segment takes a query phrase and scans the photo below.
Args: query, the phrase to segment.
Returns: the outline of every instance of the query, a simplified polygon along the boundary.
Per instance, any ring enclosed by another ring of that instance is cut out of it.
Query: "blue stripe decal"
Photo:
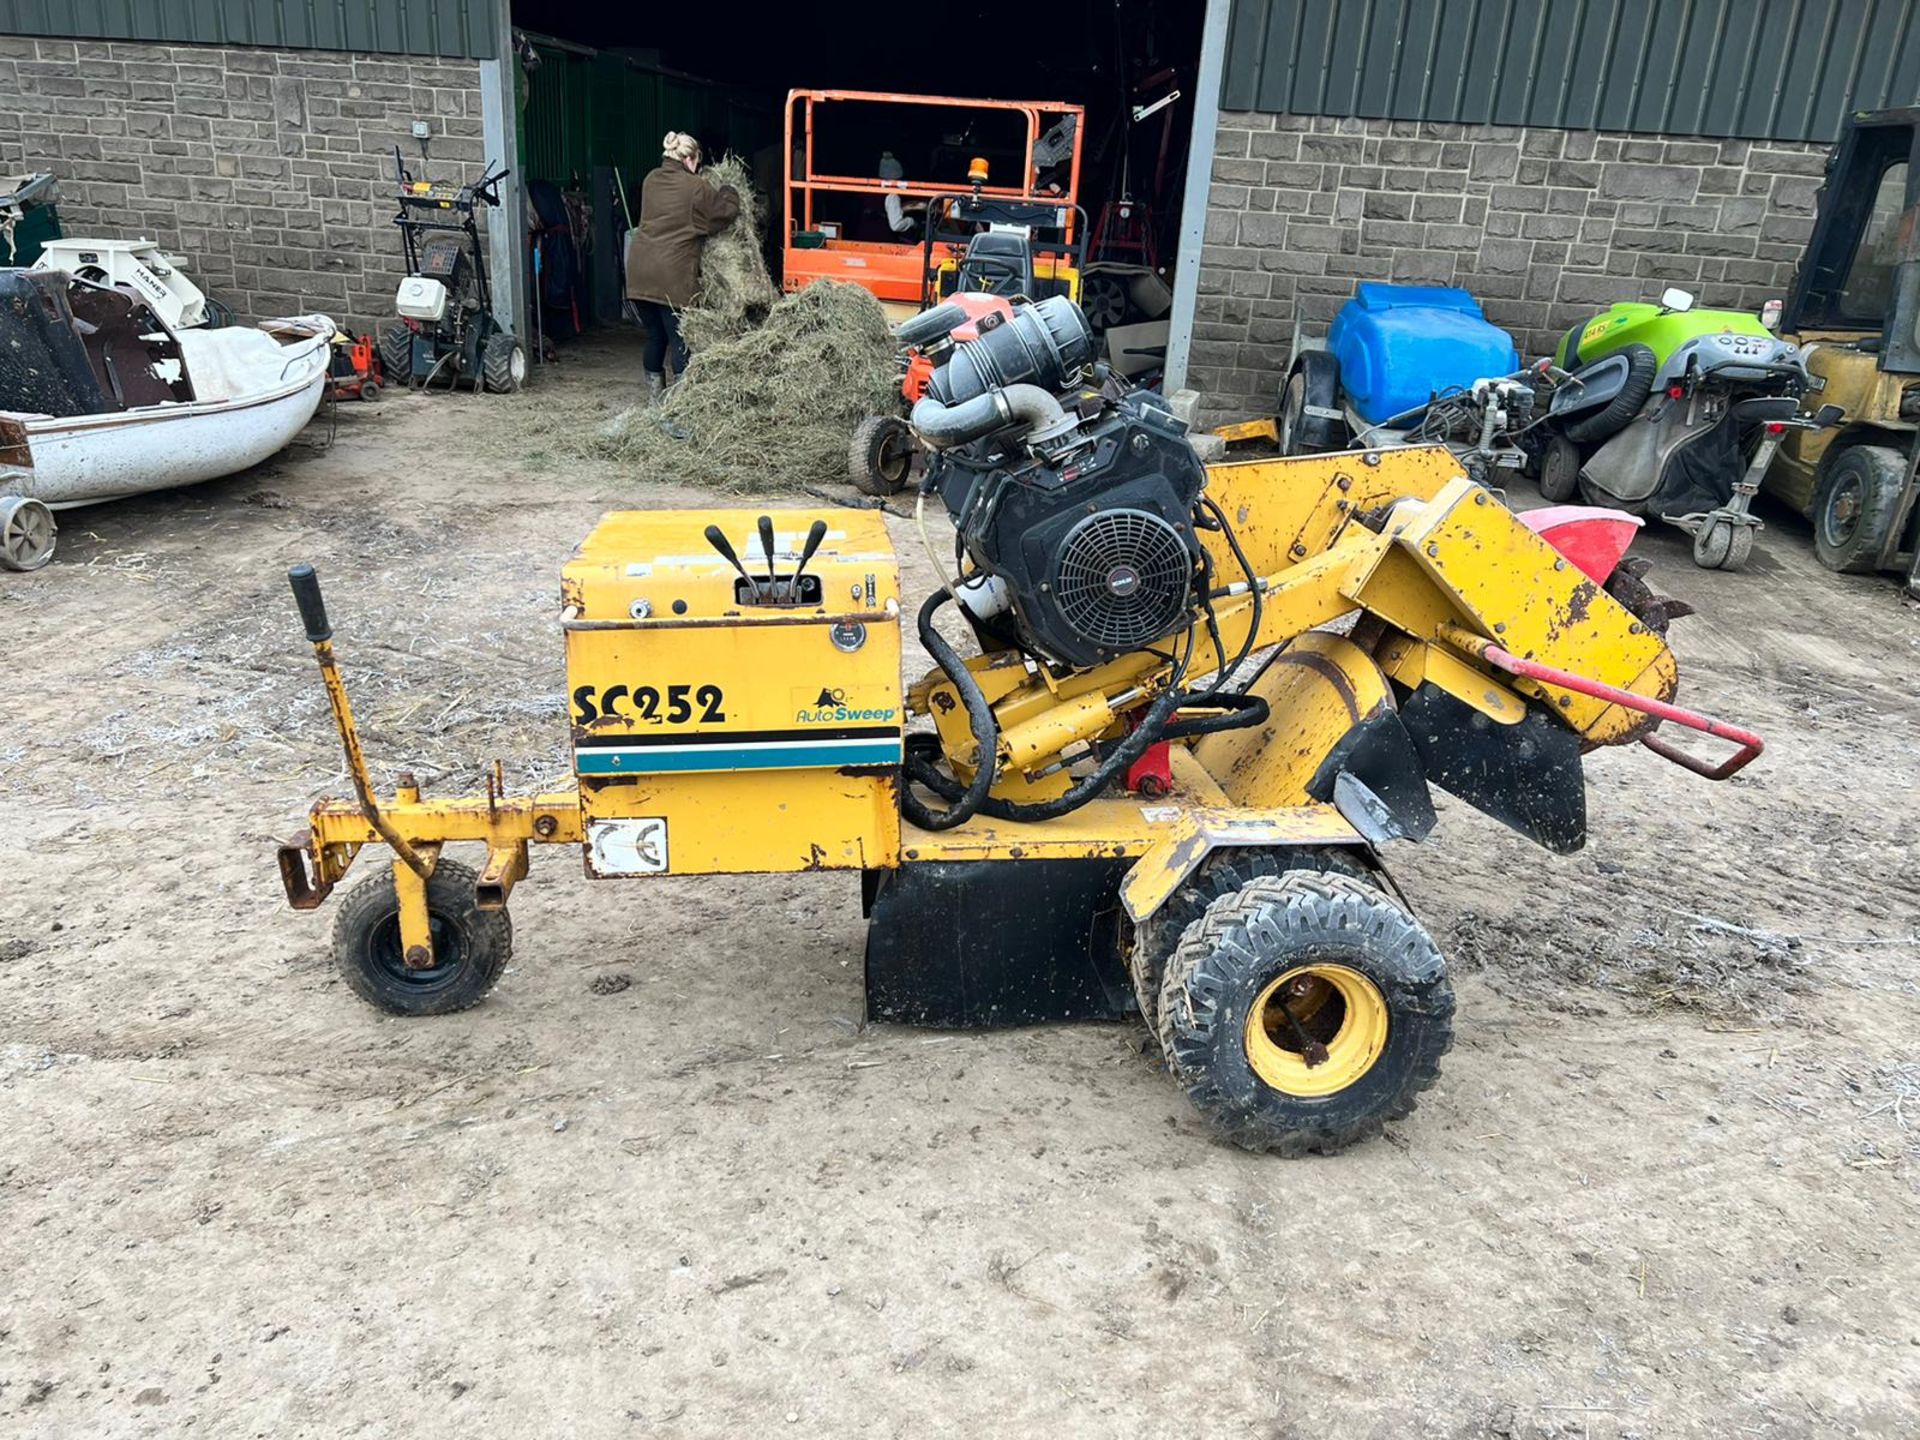
[[[754,747],[702,746],[689,750],[663,752],[642,747],[629,750],[603,749],[576,751],[576,773],[587,775],[623,775],[657,773],[895,765],[902,761],[902,744],[896,740],[832,743],[789,749],[771,749]]]

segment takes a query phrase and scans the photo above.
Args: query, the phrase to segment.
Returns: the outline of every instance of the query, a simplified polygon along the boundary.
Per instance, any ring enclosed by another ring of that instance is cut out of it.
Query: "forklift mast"
[[[1891,374],[1920,374],[1920,164],[1920,106],[1852,116],[1829,161],[1814,231],[1784,307],[1781,329],[1789,335],[1832,333],[1882,334],[1879,368]],[[1878,222],[1887,219],[1889,203],[1899,206],[1892,253],[1875,256],[1863,252]],[[1897,174],[1896,189],[1889,191],[1888,181]]]

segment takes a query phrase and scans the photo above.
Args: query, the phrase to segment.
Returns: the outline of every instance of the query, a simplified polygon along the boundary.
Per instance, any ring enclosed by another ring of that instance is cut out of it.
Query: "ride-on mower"
[[[1668,288],[1657,303],[1621,302],[1572,328],[1563,336],[1553,359],[1570,377],[1555,387],[1547,411],[1537,482],[1544,497],[1559,502],[1578,494],[1592,503],[1665,520],[1693,536],[1693,558],[1702,568],[1735,570],[1745,564],[1761,522],[1749,508],[1776,450],[1788,430],[1824,428],[1839,419],[1838,409],[1802,416],[1800,398],[1810,383],[1801,347],[1770,332],[1759,317],[1745,312],[1696,309],[1691,293]]]
[[[957,347],[930,378],[911,420],[930,457],[919,492],[953,521],[934,593],[909,599],[881,517],[841,510],[610,513],[563,568],[560,591],[574,780],[546,794],[509,795],[495,773],[484,795],[428,800],[408,775],[386,796],[369,783],[314,572],[295,566],[291,581],[340,729],[356,797],[318,802],[278,864],[292,906],[318,907],[366,845],[386,844],[393,862],[345,899],[333,933],[339,967],[360,996],[399,1015],[443,1014],[476,1004],[499,977],[514,939],[506,908],[534,843],[576,846],[594,879],[811,871],[857,872],[868,925],[866,1011],[874,1021],[969,1027],[1141,1014],[1172,1076],[1221,1135],[1253,1150],[1331,1152],[1410,1112],[1450,1044],[1455,1006],[1443,958],[1382,865],[1380,847],[1430,833],[1435,783],[1560,854],[1580,848],[1587,830],[1582,754],[1632,741],[1718,780],[1761,753],[1759,737],[1675,707],[1678,669],[1649,590],[1637,615],[1606,587],[1638,522],[1611,512],[1545,511],[1537,533],[1433,446],[1203,467],[1166,404],[1091,365],[1092,337],[1076,306],[1059,298],[1026,305]],[[1661,720],[1733,740],[1737,752],[1711,766],[1651,732]],[[903,684],[901,621],[907,610],[935,668]],[[968,656],[935,623],[952,608],[978,648]],[[478,872],[444,856],[462,842],[485,850]]]

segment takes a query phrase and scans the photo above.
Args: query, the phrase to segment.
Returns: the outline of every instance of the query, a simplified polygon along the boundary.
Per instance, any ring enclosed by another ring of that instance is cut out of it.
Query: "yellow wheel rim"
[[[1318,1097],[1334,1094],[1356,1083],[1374,1066],[1388,1038],[1388,1008],[1381,990],[1361,972],[1338,964],[1310,964],[1285,971],[1263,989],[1248,1015],[1244,1039],[1247,1057],[1258,1078],[1271,1088],[1291,1096]]]

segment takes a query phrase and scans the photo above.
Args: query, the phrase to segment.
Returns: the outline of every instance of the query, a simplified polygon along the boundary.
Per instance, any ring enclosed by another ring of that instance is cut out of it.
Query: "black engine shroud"
[[[1194,532],[1193,510],[1206,480],[1204,467],[1185,438],[1186,426],[1151,391],[1131,391],[1108,403],[1089,393],[1099,412],[1081,424],[1063,450],[1032,453],[1001,433],[936,455],[937,483],[974,569],[1000,582],[1023,648],[1059,665],[1086,669],[1184,630],[1194,609],[1201,548]],[[969,609],[978,616],[982,606],[969,599]]]

